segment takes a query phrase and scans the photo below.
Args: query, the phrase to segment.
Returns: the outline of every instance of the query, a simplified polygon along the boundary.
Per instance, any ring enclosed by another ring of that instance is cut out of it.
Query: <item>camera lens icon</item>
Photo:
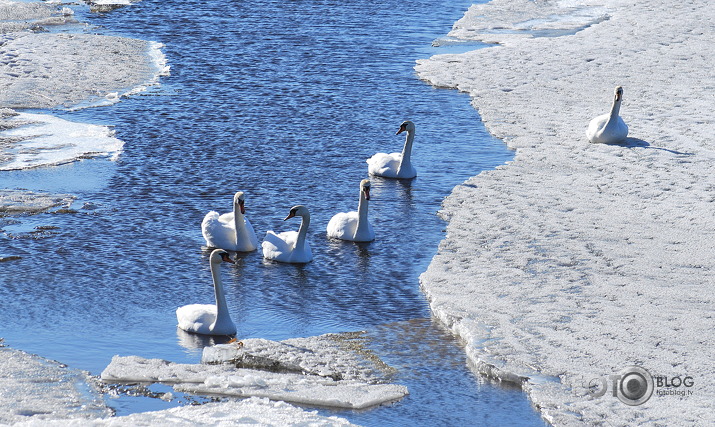
[[[652,395],[654,388],[654,382],[650,373],[642,367],[636,366],[630,366],[620,371],[620,379],[617,388],[617,398],[627,405],[634,406],[640,405],[646,402]]]

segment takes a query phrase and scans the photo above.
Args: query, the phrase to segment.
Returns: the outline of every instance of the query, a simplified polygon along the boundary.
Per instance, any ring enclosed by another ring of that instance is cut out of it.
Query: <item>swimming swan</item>
[[[610,113],[601,115],[592,119],[586,132],[587,137],[591,143],[598,143],[613,144],[623,142],[626,138],[628,134],[628,127],[619,115],[620,106],[622,101],[623,91],[622,86],[615,87],[615,96]]]
[[[405,121],[401,125],[396,134],[399,134],[404,131],[407,132],[405,142],[402,153],[393,153],[389,154],[383,153],[378,153],[365,161],[368,163],[368,170],[370,174],[388,178],[405,179],[414,178],[417,174],[415,169],[411,163],[411,154],[415,132],[415,126],[413,122],[409,121]]]
[[[226,302],[222,283],[219,270],[219,266],[222,261],[235,263],[224,250],[216,249],[210,254],[210,268],[213,280],[216,304],[193,304],[180,307],[176,310],[176,314],[179,328],[185,331],[199,334],[212,335],[235,335],[237,331],[236,327],[230,317]]]
[[[345,240],[360,242],[368,242],[374,240],[375,236],[374,230],[368,220],[368,202],[370,199],[370,186],[371,184],[369,179],[363,179],[360,183],[360,194],[358,207],[358,211],[342,212],[337,214],[332,217],[327,226],[327,236]]]
[[[235,194],[233,202],[233,211],[220,215],[215,211],[211,211],[206,214],[202,222],[202,234],[208,247],[240,252],[249,252],[257,249],[258,245],[258,240],[252,226],[247,218],[245,218],[244,193],[240,191]]]
[[[272,231],[268,231],[262,243],[263,255],[265,258],[287,263],[306,263],[312,261],[312,254],[310,246],[306,239],[307,230],[310,223],[310,215],[308,209],[302,205],[297,205],[292,207],[289,214],[284,220],[298,216],[302,217],[301,225],[298,231],[289,231],[276,234]]]

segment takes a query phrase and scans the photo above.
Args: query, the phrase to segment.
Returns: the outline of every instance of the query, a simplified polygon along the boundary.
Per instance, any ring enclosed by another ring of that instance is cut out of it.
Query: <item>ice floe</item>
[[[352,350],[343,350],[334,335],[275,342],[262,339],[249,339],[238,342],[205,348],[201,364],[179,364],[159,359],[146,359],[136,356],[115,356],[100,377],[106,383],[153,383],[158,382],[172,385],[176,391],[210,395],[244,397],[262,397],[305,405],[342,408],[361,409],[398,400],[408,394],[407,388],[400,385],[383,383],[390,370],[383,364],[375,362],[376,358],[368,358],[358,355]]]
[[[712,48],[715,11],[707,1],[634,3],[619,0],[518,2],[499,0],[471,8],[449,36],[497,42],[502,45],[455,55],[439,55],[417,62],[418,76],[439,87],[453,87],[469,93],[488,130],[517,151],[513,162],[467,180],[445,200],[442,213],[449,221],[446,237],[420,282],[435,315],[466,341],[469,358],[486,374],[522,384],[545,418],[557,425],[610,424],[702,425],[715,423],[712,407],[715,381],[707,343],[714,342],[715,226],[715,144],[712,139],[715,92]],[[635,409],[608,393],[600,397],[589,393],[590,380],[615,375],[628,365],[640,365],[656,376],[690,376],[695,382],[687,396],[654,393],[650,399]],[[629,140],[613,147],[589,144],[584,133],[590,119],[602,110],[603,100],[620,84],[627,90],[621,113],[632,128]],[[579,14],[587,9],[593,23],[563,37],[529,37],[490,31],[571,11]],[[608,19],[597,18],[604,9]]]

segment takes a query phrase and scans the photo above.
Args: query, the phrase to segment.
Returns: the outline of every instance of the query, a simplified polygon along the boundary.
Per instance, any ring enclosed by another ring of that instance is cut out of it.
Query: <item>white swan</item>
[[[592,119],[586,132],[587,137],[591,143],[598,143],[613,144],[623,142],[626,138],[628,134],[628,127],[619,115],[619,112],[622,100],[623,90],[621,86],[615,87],[615,96],[610,113],[601,115]]]
[[[217,248],[240,252],[249,252],[257,249],[258,245],[258,240],[253,228],[248,219],[244,216],[245,212],[244,201],[245,197],[243,192],[240,191],[235,194],[233,202],[233,211],[220,215],[215,211],[211,211],[206,214],[202,222],[202,234],[208,247]]]
[[[383,153],[378,153],[365,161],[368,163],[368,170],[370,174],[388,178],[407,179],[414,178],[417,174],[415,169],[411,163],[411,154],[415,132],[415,126],[413,122],[409,121],[405,121],[401,125],[396,134],[406,131],[406,138],[402,153],[393,153],[389,154]]]
[[[291,208],[290,213],[284,220],[298,216],[302,217],[301,225],[297,232],[293,231],[284,232],[276,234],[272,231],[268,231],[262,243],[263,255],[265,258],[288,263],[306,263],[312,261],[312,254],[310,246],[306,239],[307,230],[310,222],[310,215],[308,209],[302,205],[298,205]]]
[[[360,242],[368,242],[374,240],[375,236],[374,230],[368,220],[368,200],[370,200],[370,179],[363,179],[360,184],[360,194],[358,207],[358,211],[342,212],[337,214],[332,217],[327,226],[327,236],[345,240]]]
[[[210,254],[210,268],[213,280],[216,304],[193,304],[180,307],[176,310],[176,314],[179,328],[185,331],[195,333],[209,335],[232,335],[236,334],[237,330],[235,325],[231,319],[227,306],[224,292],[219,270],[219,266],[222,261],[235,263],[224,250],[216,249]]]

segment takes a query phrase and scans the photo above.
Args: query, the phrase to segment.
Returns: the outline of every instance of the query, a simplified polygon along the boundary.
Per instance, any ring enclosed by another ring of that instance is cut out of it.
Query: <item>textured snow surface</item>
[[[390,373],[387,368],[364,359],[347,350],[342,349],[330,335],[277,342],[261,339],[249,339],[241,342],[204,348],[203,364],[180,364],[158,359],[146,359],[136,356],[115,356],[110,364],[101,374],[102,381],[109,383],[126,383],[133,382],[150,383],[159,382],[173,385],[175,390],[197,394],[245,397],[255,396],[307,405],[359,409],[365,408],[397,400],[408,394],[407,388],[400,385],[379,383],[384,380],[382,373]]]
[[[714,425],[715,366],[711,348],[715,340],[713,290],[715,283],[715,50],[715,8],[706,0],[674,2],[578,1],[499,1],[472,7],[449,37],[498,42],[502,45],[456,55],[439,55],[417,63],[418,76],[437,86],[457,88],[470,94],[489,131],[518,151],[513,162],[467,180],[445,200],[442,214],[449,220],[446,238],[420,282],[436,315],[466,340],[469,356],[484,373],[515,381],[530,377],[523,385],[544,416],[556,425],[604,424]],[[592,399],[585,389],[590,379],[613,374],[630,365],[640,365],[655,375],[693,377],[692,396],[653,396],[641,406],[629,407],[610,394]],[[625,87],[621,115],[631,130],[626,144],[610,146],[587,143],[584,133],[590,119],[609,110],[615,85]],[[582,23],[551,26],[574,32],[563,37],[539,37],[540,33],[512,31],[532,19]]]
[[[82,426],[233,426],[250,425],[271,426],[347,426],[352,425],[346,420],[335,416],[327,417],[322,416],[313,411],[306,411],[283,402],[272,402],[267,399],[251,398],[246,400],[209,403],[204,405],[180,407],[159,411],[135,414],[113,418],[90,420],[32,421],[15,424],[17,426]]]
[[[37,420],[37,425],[41,425],[49,419],[62,419],[62,426],[71,418],[77,418],[86,423],[88,419],[111,415],[111,410],[105,406],[96,388],[91,385],[89,377],[86,373],[68,368],[56,362],[6,347],[0,347],[0,409],[0,425],[15,423],[30,419]]]

